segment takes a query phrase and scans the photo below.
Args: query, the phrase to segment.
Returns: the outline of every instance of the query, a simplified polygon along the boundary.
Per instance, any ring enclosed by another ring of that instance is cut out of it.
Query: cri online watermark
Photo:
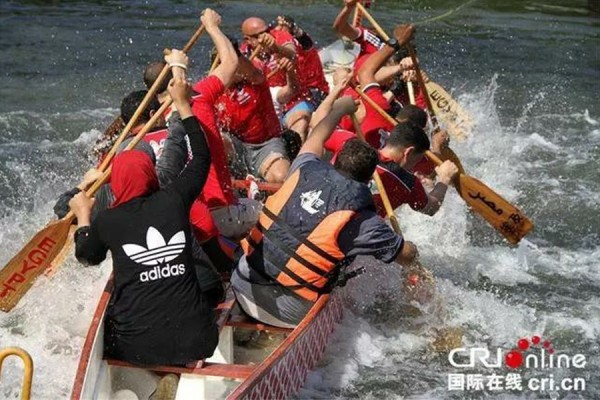
[[[527,390],[535,392],[582,392],[586,390],[586,380],[581,377],[571,377],[559,378],[550,373],[543,377],[532,377],[526,378],[522,375],[528,370],[542,371],[567,369],[571,370],[583,369],[586,365],[586,357],[582,354],[576,354],[572,356],[565,354],[556,354],[550,341],[544,341],[538,336],[534,336],[530,339],[524,338],[517,341],[517,348],[507,351],[498,347],[494,355],[488,348],[456,348],[449,352],[448,359],[452,366],[459,369],[472,368],[479,366],[494,369],[506,367],[516,371],[503,374],[493,373],[489,375],[480,374],[448,373],[448,391],[522,391]]]

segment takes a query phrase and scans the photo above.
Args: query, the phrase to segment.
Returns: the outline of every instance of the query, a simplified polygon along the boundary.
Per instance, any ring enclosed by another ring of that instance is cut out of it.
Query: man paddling
[[[274,107],[269,86],[266,78],[260,69],[256,67],[245,56],[239,55],[239,66],[232,84],[219,98],[216,105],[219,125],[221,132],[231,135],[238,151],[237,157],[242,159],[250,174],[264,179],[268,182],[278,183],[282,182],[287,174],[290,164],[282,137],[282,129]]]
[[[410,264],[416,256],[416,247],[395,233],[375,212],[371,194],[367,185],[377,163],[377,152],[366,144],[357,140],[348,141],[340,152],[334,166],[320,159],[323,152],[323,145],[342,116],[356,111],[356,104],[349,96],[337,101],[330,112],[312,131],[293,163],[288,177],[280,190],[267,199],[257,225],[242,243],[243,251],[231,280],[238,302],[249,315],[261,321],[275,326],[292,327],[298,324],[321,294],[330,292],[336,285],[336,278],[343,274],[343,270],[357,255],[370,255],[388,263],[396,261],[402,264]]]

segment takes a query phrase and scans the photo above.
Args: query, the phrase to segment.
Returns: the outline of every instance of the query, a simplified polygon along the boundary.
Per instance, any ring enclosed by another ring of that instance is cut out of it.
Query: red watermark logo
[[[507,350],[500,348],[491,351],[486,347],[464,348],[464,347],[453,349],[448,356],[449,363],[454,367],[463,369],[468,368],[484,367],[490,369],[508,369],[507,373],[503,375],[493,371],[491,375],[454,373],[448,375],[448,390],[476,391],[480,390],[497,391],[503,390],[522,391],[526,389],[537,392],[541,391],[555,393],[562,391],[585,391],[586,381],[583,377],[569,377],[555,380],[553,373],[543,377],[532,376],[525,380],[523,376],[527,371],[566,370],[579,370],[585,368],[587,361],[585,355],[581,354],[572,355],[556,352],[550,340],[543,340],[539,335],[518,339],[514,348]]]

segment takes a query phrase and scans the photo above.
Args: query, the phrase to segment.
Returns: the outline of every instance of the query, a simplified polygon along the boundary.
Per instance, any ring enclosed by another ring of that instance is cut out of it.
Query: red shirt
[[[266,81],[261,84],[255,85],[244,81],[239,84],[226,90],[219,98],[216,107],[220,129],[234,135],[245,143],[256,144],[262,143],[281,134],[281,126],[274,107],[268,83]]]
[[[389,136],[389,132],[393,129],[394,125],[385,118],[378,112],[367,102],[363,101],[365,108],[365,116],[361,124],[361,128],[365,136],[366,141],[372,146],[377,149],[382,148],[385,144],[385,142]],[[364,92],[369,97],[380,107],[387,112],[390,108],[390,105],[384,96],[382,90],[378,84],[370,84],[365,87]]]
[[[202,201],[210,208],[221,207],[237,203],[234,196],[231,185],[232,180],[228,167],[223,142],[218,129],[216,120],[215,105],[217,101],[225,89],[223,84],[219,78],[215,76],[209,76],[194,85],[193,89],[200,94],[195,97],[192,107],[193,114],[197,117],[206,137],[211,156],[211,164],[208,176],[203,190],[199,198]]]
[[[307,88],[316,88],[327,94],[329,93],[329,86],[326,80],[319,54],[317,49],[313,46],[312,48],[306,51],[300,48],[297,49],[298,53],[297,61],[298,67],[298,74],[301,85]]]
[[[355,61],[354,70],[357,71],[360,67],[363,64],[370,54],[374,53],[386,44],[376,34],[369,30],[363,27],[358,27],[360,32],[358,37],[353,41],[360,46],[360,51]]]
[[[413,210],[418,211],[424,209],[428,203],[428,197],[419,179],[393,161],[384,159],[380,154],[380,162],[377,169],[393,210],[404,204],[408,204]],[[385,216],[386,214],[380,195],[378,194],[376,185],[371,185],[372,191],[375,191],[373,196],[377,211],[380,216]]]

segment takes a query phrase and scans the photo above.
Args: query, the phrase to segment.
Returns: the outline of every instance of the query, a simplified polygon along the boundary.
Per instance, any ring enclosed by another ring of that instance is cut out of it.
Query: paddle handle
[[[220,58],[218,54],[217,54],[210,68],[209,73],[209,74],[213,72],[219,64],[220,62]]]
[[[407,81],[407,90],[409,98],[409,101],[411,105],[415,105],[416,103],[413,83],[409,81],[408,83]]]
[[[393,229],[397,234],[401,234],[401,229],[397,218],[395,214],[392,206],[380,176],[376,168],[373,173],[373,178],[378,188],[379,193],[387,215],[389,219]],[[366,142],[365,138],[355,113],[351,113],[350,117],[354,126],[356,133],[360,140]]]
[[[261,50],[262,46],[260,45],[258,45],[252,52],[249,58],[249,61],[251,61],[255,58],[256,58],[259,53]]]
[[[416,55],[414,47],[411,43],[407,43],[406,47],[412,60],[415,70],[417,78],[417,81],[424,95],[425,100],[428,111],[431,119],[434,131],[439,130],[439,124],[432,105],[422,74]]]

